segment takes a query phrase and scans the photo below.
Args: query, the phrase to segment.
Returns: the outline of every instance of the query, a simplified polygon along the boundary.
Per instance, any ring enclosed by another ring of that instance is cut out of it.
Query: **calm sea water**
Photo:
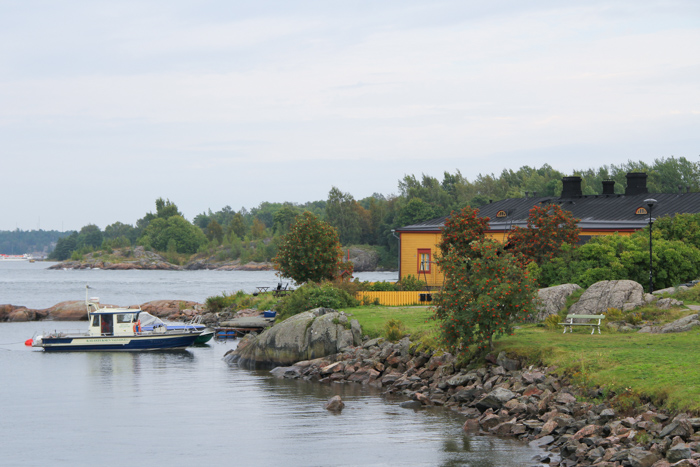
[[[361,385],[330,385],[275,379],[266,371],[252,371],[225,364],[221,356],[237,342],[213,343],[179,352],[114,353],[110,352],[51,354],[22,345],[38,331],[82,329],[85,322],[32,322],[28,323],[0,323],[0,441],[0,465],[103,466],[151,465],[156,466],[227,465],[246,466],[528,466],[537,464],[531,460],[538,452],[516,441],[483,436],[467,436],[461,430],[462,419],[442,409],[413,411],[400,408],[399,401],[388,399]],[[114,302],[118,303],[120,287],[110,284],[110,274],[122,284],[138,290],[134,304],[158,298],[173,298],[172,290],[183,292],[177,298],[200,300],[215,292],[244,289],[236,277],[241,276],[254,285],[264,279],[276,280],[273,274],[227,272],[227,278],[205,271],[183,273],[180,278],[166,272],[90,271],[45,271],[41,268],[12,266],[11,273],[1,264],[1,303],[14,302],[43,308],[63,299],[64,287],[79,289],[67,299],[80,299],[85,278],[98,289],[115,292]],[[324,411],[323,404],[334,394],[340,394],[347,406],[339,415]],[[184,285],[198,280],[200,284]]]
[[[278,278],[275,271],[155,271],[133,270],[120,271],[108,270],[52,270],[46,269],[57,263],[19,261],[15,262],[0,262],[0,304],[9,304],[36,309],[48,308],[60,302],[70,300],[85,300],[85,284],[91,287],[90,296],[99,297],[102,303],[127,306],[154,300],[168,299],[189,300],[202,303],[210,296],[238,291],[255,292],[259,286],[276,287],[280,281],[286,284],[292,281]],[[366,272],[354,274],[362,281],[397,281],[397,272]]]

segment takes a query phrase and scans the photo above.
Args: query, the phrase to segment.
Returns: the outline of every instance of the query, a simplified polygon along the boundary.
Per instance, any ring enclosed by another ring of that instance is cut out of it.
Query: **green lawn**
[[[557,367],[573,377],[576,382],[609,389],[618,394],[622,393],[649,398],[658,405],[663,405],[672,410],[685,410],[700,413],[700,331],[670,334],[646,334],[613,332],[603,329],[602,334],[591,335],[589,330],[580,329],[573,333],[562,334],[561,330],[552,331],[535,325],[526,325],[517,330],[514,336],[508,336],[495,341],[496,351],[504,350],[510,354],[525,357],[532,362]],[[397,307],[368,306],[345,309],[361,323],[364,333],[374,337],[384,334],[384,323],[393,318],[403,322],[407,333],[423,336],[437,331],[437,323],[429,319],[432,315],[429,307]]]
[[[498,350],[524,356],[547,365],[555,365],[580,382],[611,389],[617,393],[626,391],[647,397],[657,404],[664,404],[670,409],[700,412],[700,331],[670,334],[613,333],[603,330],[603,334],[592,335],[584,330],[572,334],[553,331],[531,325],[518,330],[515,335],[498,341]]]
[[[384,330],[384,324],[391,319],[396,319],[401,321],[404,325],[407,333],[414,335],[433,331],[437,329],[436,322],[429,319],[434,315],[428,306],[395,307],[377,306],[371,306],[365,306],[349,308],[343,310],[358,320],[362,327],[364,333],[372,337],[376,337],[382,335]]]

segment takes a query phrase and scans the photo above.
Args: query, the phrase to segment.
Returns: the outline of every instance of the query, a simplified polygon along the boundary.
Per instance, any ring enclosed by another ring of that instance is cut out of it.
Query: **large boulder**
[[[354,271],[359,272],[376,270],[379,263],[379,254],[374,249],[357,247],[349,247],[348,254],[350,260],[353,264]]]
[[[360,342],[352,332],[353,324],[344,313],[326,308],[318,308],[294,316],[266,330],[259,335],[242,340],[234,351],[227,354],[224,358],[229,363],[237,362],[241,365],[250,368],[266,368],[280,366],[289,366],[296,362],[323,357],[337,353],[351,344],[359,346]]]
[[[192,301],[182,300],[157,300],[153,301],[147,302],[139,306],[142,310],[160,318],[173,319],[177,319],[181,317],[183,311],[187,309],[201,309],[201,304]]]
[[[537,308],[538,312],[534,322],[540,322],[545,320],[548,316],[558,314],[566,305],[567,298],[573,293],[582,288],[578,284],[565,284],[541,289],[538,292],[538,297]]]
[[[67,301],[61,302],[48,309],[49,318],[58,321],[72,321],[87,320],[88,317],[86,304],[84,300],[78,300],[76,301]]]
[[[637,282],[629,280],[616,280],[614,281],[604,281],[598,282],[592,285],[583,293],[578,302],[573,305],[569,308],[569,314],[580,314],[587,315],[604,313],[610,308],[615,308],[623,310],[629,310],[645,304],[643,287]]]

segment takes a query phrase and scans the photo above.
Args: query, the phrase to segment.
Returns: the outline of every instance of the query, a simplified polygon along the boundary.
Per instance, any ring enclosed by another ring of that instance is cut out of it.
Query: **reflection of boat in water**
[[[200,344],[208,342],[214,335],[214,330],[206,326],[201,324],[201,315],[197,316],[187,323],[179,324],[167,323],[157,317],[142,311],[139,316],[141,323],[141,328],[143,332],[152,332],[159,328],[163,327],[167,330],[191,330],[200,331],[201,333],[195,341],[195,344]]]
[[[35,337],[27,341],[28,345],[42,348],[47,351],[131,351],[177,349],[183,349],[193,344],[203,331],[193,328],[172,330],[161,326],[148,331],[144,330],[139,318],[142,311],[138,308],[100,308],[99,299],[95,298],[88,299],[86,287],[86,303],[89,325],[88,332],[76,333],[55,332]]]

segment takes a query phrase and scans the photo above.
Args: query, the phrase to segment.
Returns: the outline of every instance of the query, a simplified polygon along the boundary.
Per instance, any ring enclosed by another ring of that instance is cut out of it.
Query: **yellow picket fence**
[[[430,305],[432,296],[431,292],[419,291],[361,291],[356,294],[355,298],[362,302],[363,298],[373,304],[378,299],[380,305],[389,306],[425,305]]]

